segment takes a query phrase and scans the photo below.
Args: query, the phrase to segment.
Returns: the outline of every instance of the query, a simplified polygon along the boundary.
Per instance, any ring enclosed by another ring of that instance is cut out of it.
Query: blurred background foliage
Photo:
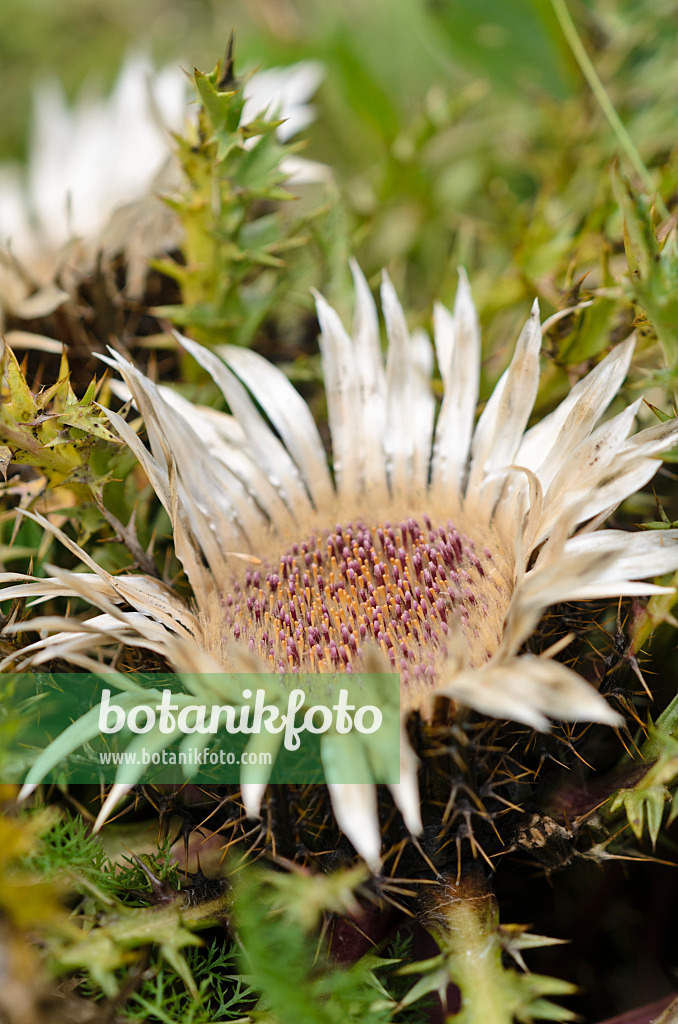
[[[621,216],[610,171],[619,154],[619,142],[584,79],[550,0],[478,0],[374,0],[327,4],[312,0],[114,0],[6,0],[0,11],[0,55],[7,105],[0,131],[0,158],[21,158],[28,146],[30,95],[47,75],[59,76],[72,100],[82,91],[110,89],[125,53],[146,49],[159,66],[179,63],[188,70],[212,68],[235,27],[237,71],[290,63],[306,58],[323,61],[327,76],[314,99],[318,119],[306,132],[305,156],[332,166],[339,192],[321,195],[334,210],[334,218],[317,224],[321,256],[290,279],[298,314],[284,313],[291,363],[308,344],[298,339],[309,332],[310,286],[320,287],[348,315],[352,299],[345,255],[353,251],[371,279],[386,265],[412,317],[428,325],[432,299],[452,302],[459,263],[467,267],[486,333],[486,353],[502,352],[488,367],[490,381],[498,375],[511,339],[535,294],[546,313],[596,294],[596,304],[559,324],[546,348],[558,363],[575,367],[627,333],[637,314],[634,295],[609,294],[626,273]],[[579,0],[570,7],[581,40],[669,211],[678,183],[675,128],[678,82],[675,60],[676,0],[603,0],[595,3]],[[542,396],[542,407],[555,401],[569,381],[561,373]],[[313,374],[301,360],[295,375]],[[303,251],[289,260],[304,263]]]
[[[0,161],[24,159],[29,147],[31,95],[49,75],[59,77],[70,99],[111,89],[126,53],[148,51],[157,65],[211,70],[235,27],[237,73],[310,59],[322,61],[326,76],[313,101],[318,118],[305,132],[304,156],[331,166],[336,186],[321,186],[307,207],[326,211],[309,225],[314,247],[293,249],[280,273],[289,275],[284,310],[259,324],[251,343],[286,367],[322,422],[323,408],[310,286],[321,288],[349,319],[352,297],[346,257],[354,253],[374,285],[387,265],[412,321],[429,327],[432,300],[454,301],[457,265],[467,267],[485,333],[484,394],[498,376],[535,294],[545,316],[582,302],[588,303],[551,326],[544,343],[545,367],[535,415],[551,407],[601,353],[638,327],[640,340],[628,388],[640,387],[666,415],[675,394],[678,265],[674,212],[678,198],[678,66],[675,59],[678,0],[571,0],[569,6],[580,40],[648,172],[645,179],[620,151],[620,141],[581,72],[551,0],[349,0],[340,4],[311,0],[8,0],[0,6],[0,57],[5,103],[0,129]],[[74,526],[81,542],[97,536],[97,560],[110,569],[140,558],[141,549],[171,576],[179,567],[166,563],[168,523],[144,491],[140,473],[126,467],[117,483],[106,483],[107,521],[98,502],[79,502]],[[603,1015],[626,984],[635,1003],[655,997],[659,958],[641,947],[645,904],[659,906],[676,887],[656,872],[637,882],[645,865],[632,866],[636,889],[630,895],[620,868],[608,906],[623,909],[593,932],[604,944],[621,935],[638,945],[620,960],[642,966],[621,981],[610,966],[603,979],[587,977],[587,956],[573,955],[571,975],[590,988],[589,1012]],[[628,501],[614,525],[655,521],[658,527],[678,520],[678,497],[670,465],[654,480],[662,510],[648,492]],[[52,543],[30,520],[13,536],[14,509],[0,512],[2,560],[15,561],[36,552],[38,575]],[[648,795],[639,784],[629,788],[618,812],[641,830],[662,815],[666,796],[661,786]],[[544,930],[564,887],[550,889],[545,875],[534,888],[523,873],[524,888],[505,894],[510,918],[517,904],[542,914]],[[675,692],[676,657],[668,641],[658,654],[656,685],[668,700]],[[44,510],[71,516],[78,498],[71,486],[52,490]],[[90,464],[75,425],[65,421],[62,449],[74,462]],[[637,629],[642,641],[672,608],[655,601]],[[659,835],[659,855],[675,856],[675,838]],[[137,1019],[154,1019],[147,1007],[157,995],[150,985]],[[169,357],[152,353],[152,369],[161,377]],[[656,932],[668,936],[673,923],[655,914]],[[29,384],[57,382],[28,368]],[[211,403],[215,396],[204,388],[199,400]],[[614,626],[604,627],[611,646]],[[294,949],[306,950],[305,934]],[[136,520],[127,525],[136,502]]]
[[[180,63],[189,70],[211,68],[235,26],[239,69],[313,59],[323,61],[327,76],[315,99],[319,119],[308,134],[306,155],[333,166],[350,219],[351,246],[371,274],[387,263],[406,287],[405,305],[424,308],[434,295],[448,300],[455,289],[454,267],[462,261],[469,270],[482,311],[491,314],[536,292],[554,306],[573,274],[598,266],[596,283],[603,283],[600,263],[606,246],[621,235],[607,167],[618,151],[618,143],[583,80],[549,0],[478,0],[375,0],[326,5],[313,0],[178,0],[70,0],[6,0],[0,12],[0,54],[5,96],[11,96],[0,130],[0,156],[20,158],[28,142],[30,93],[45,75],[58,75],[72,99],[83,89],[109,89],[126,51],[147,48],[158,64]],[[675,66],[675,1],[606,0],[571,5],[577,27],[616,108],[657,183],[671,196],[675,184],[671,170],[678,82]]]

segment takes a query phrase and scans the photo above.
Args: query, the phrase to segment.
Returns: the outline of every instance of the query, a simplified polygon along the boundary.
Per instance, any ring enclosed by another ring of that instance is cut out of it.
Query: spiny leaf
[[[299,145],[279,142],[276,131],[282,121],[262,114],[243,123],[245,78],[237,81],[228,78],[228,91],[219,90],[220,72],[218,67],[208,74],[195,72],[196,92],[201,105],[196,126],[189,126],[187,138],[178,140],[178,154],[184,174],[184,185],[179,197],[168,200],[184,225],[184,237],[182,266],[173,266],[167,259],[153,265],[178,282],[182,293],[182,305],[165,305],[155,310],[155,315],[167,317],[206,345],[228,340],[236,344],[249,343],[264,318],[268,315],[280,295],[291,290],[284,286],[288,269],[281,253],[304,249],[309,233],[300,234],[292,220],[262,207],[262,201],[268,204],[288,202],[295,197],[283,187],[287,176],[282,160],[298,151]]]

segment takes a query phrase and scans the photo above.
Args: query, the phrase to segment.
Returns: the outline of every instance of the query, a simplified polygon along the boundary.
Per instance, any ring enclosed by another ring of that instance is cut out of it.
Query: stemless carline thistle
[[[445,696],[485,714],[546,730],[549,718],[619,724],[621,719],[591,685],[552,656],[520,653],[546,608],[559,602],[667,592],[646,579],[678,568],[677,531],[650,533],[597,529],[619,502],[645,484],[661,465],[656,456],[677,442],[678,424],[670,420],[631,434],[640,399],[600,425],[599,421],[625,379],[634,347],[632,338],[612,350],[549,415],[526,430],[538,389],[541,330],[536,302],[505,371],[475,424],[479,388],[480,340],[477,315],[462,272],[453,314],[438,304],[434,316],[434,345],[444,393],[438,410],[432,389],[433,349],[425,331],[410,332],[390,280],[384,275],[381,298],[389,346],[383,359],[376,306],[364,276],[353,263],[356,297],[354,331],[349,336],[336,312],[317,295],[321,348],[332,449],[332,471],[309,408],[281,371],[253,351],[229,345],[212,352],[183,337],[180,342],[221,388],[231,414],[194,406],[170,389],[158,386],[115,352],[107,360],[122,376],[146,426],[150,452],[119,413],[109,412],[110,423],[137,456],[171,519],[176,549],[194,593],[188,604],[158,580],[135,574],[110,575],[58,528],[34,515],[83,561],[89,572],[54,572],[46,581],[4,573],[5,598],[75,595],[89,600],[101,613],[89,619],[35,619],[31,625],[50,633],[19,652],[21,666],[38,665],[58,657],[88,670],[100,668],[99,658],[125,644],[159,652],[177,671],[270,670],[352,671],[375,663],[400,672],[403,716],[416,707],[427,715],[435,697]],[[380,841],[374,786],[334,785],[330,791],[339,824],[369,863],[378,865]],[[401,782],[391,790],[411,832],[420,828],[416,760],[403,733]],[[264,786],[243,786],[246,809],[256,814]],[[104,815],[126,787],[117,785],[104,805]]]

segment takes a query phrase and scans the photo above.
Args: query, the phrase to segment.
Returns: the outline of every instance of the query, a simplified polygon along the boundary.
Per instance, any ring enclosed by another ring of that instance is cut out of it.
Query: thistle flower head
[[[353,266],[357,302],[352,336],[320,295],[317,302],[332,451],[331,468],[309,408],[281,372],[249,349],[225,346],[216,354],[185,338],[179,340],[222,389],[231,415],[195,407],[168,389],[157,386],[117,354],[107,361],[121,373],[145,422],[150,451],[117,413],[109,412],[111,425],[136,454],[172,520],[176,550],[194,591],[190,606],[158,582],[139,575],[111,576],[53,526],[42,521],[82,558],[90,573],[62,573],[38,582],[7,573],[5,597],[74,594],[88,598],[102,613],[84,622],[72,621],[22,651],[24,666],[59,657],[91,669],[93,647],[107,650],[123,642],[162,653],[179,671],[234,669],[245,664],[260,670],[358,671],[380,651],[382,661],[400,673],[402,707],[428,712],[433,697],[444,696],[486,714],[545,729],[549,719],[618,723],[619,717],[589,683],[551,656],[520,653],[547,606],[565,601],[665,592],[646,579],[678,568],[676,531],[637,534],[599,528],[614,507],[652,477],[660,464],[656,456],[677,441],[678,425],[672,420],[631,434],[640,402],[599,423],[629,370],[633,339],[618,346],[578,384],[551,414],[527,429],[538,386],[541,331],[536,303],[511,359],[476,423],[480,356],[479,322],[462,272],[453,313],[440,306],[435,309],[433,345],[423,332],[410,333],[392,285],[384,275],[381,298],[389,345],[383,360],[376,305],[358,266]],[[370,787],[334,786],[331,793],[339,823],[361,854],[374,864],[380,851],[375,796]],[[419,824],[415,758],[405,745],[400,785],[392,789],[411,830]],[[444,389],[439,409],[431,390],[434,350]],[[261,787],[245,793],[248,810],[257,808]]]
[[[24,293],[12,264],[15,259],[35,284],[45,287],[66,269],[78,280],[93,264],[100,250],[110,256],[126,253],[130,294],[140,292],[149,259],[178,246],[182,232],[174,215],[158,196],[177,190],[181,175],[174,157],[172,133],[180,133],[193,111],[188,102],[188,79],[179,67],[166,67],[155,74],[147,56],[135,52],[126,58],[109,97],[96,97],[87,83],[74,104],[69,104],[57,79],[39,82],[34,93],[28,160],[24,174],[15,166],[0,166],[0,303],[20,316],[36,315],[34,307],[24,311]],[[322,65],[308,61],[251,75],[243,85],[245,119],[253,119],[269,110],[283,121],[278,130],[279,138],[289,138],[313,121],[314,111],[307,103],[322,79]],[[317,180],[322,166],[294,157],[288,171],[301,180]],[[51,312],[66,296],[57,290],[45,293],[39,312]]]

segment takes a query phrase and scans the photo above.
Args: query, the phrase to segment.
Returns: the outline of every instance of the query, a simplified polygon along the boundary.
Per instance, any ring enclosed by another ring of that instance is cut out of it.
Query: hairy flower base
[[[423,524],[411,517],[394,528],[388,520],[374,530],[359,521],[308,538],[283,554],[275,571],[269,566],[246,571],[243,584],[236,582],[224,599],[226,622],[234,640],[244,643],[279,671],[351,671],[362,666],[364,644],[377,644],[394,669],[400,671],[404,698],[435,685],[438,667],[448,659],[460,631],[464,637],[467,661],[474,666],[491,657],[501,642],[503,624],[511,592],[511,581],[488,546],[480,547],[450,520],[437,527],[424,515]]]

